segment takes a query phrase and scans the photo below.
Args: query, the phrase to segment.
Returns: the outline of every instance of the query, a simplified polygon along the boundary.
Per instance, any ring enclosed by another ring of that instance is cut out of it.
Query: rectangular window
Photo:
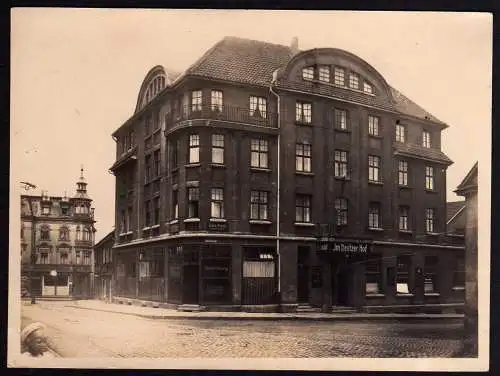
[[[251,167],[264,168],[268,168],[268,141],[263,139],[251,139]]]
[[[191,134],[189,137],[189,163],[198,163],[199,161],[199,152],[200,142],[199,135],[197,134]]]
[[[424,293],[433,293],[438,292],[438,285],[437,281],[438,269],[438,256],[425,256],[424,263]]]
[[[345,72],[343,68],[335,67],[334,70],[334,81],[335,85],[342,86],[346,85],[345,84]]]
[[[86,265],[90,265],[91,261],[91,255],[90,251],[83,251],[83,264]]]
[[[152,116],[153,115],[149,114],[145,117],[145,125],[144,123],[145,130],[145,136],[147,136],[151,133],[152,125]]]
[[[250,97],[250,116],[260,117],[265,118],[267,117],[267,99],[263,97],[251,96]]]
[[[349,87],[353,89],[359,89],[359,77],[358,75],[354,73],[350,73],[349,76]]]
[[[178,159],[179,149],[179,145],[180,141],[178,140],[173,140],[171,141],[170,142],[171,157],[170,161],[171,165],[171,169],[174,169],[178,167],[178,163],[179,157]]]
[[[156,197],[154,200],[154,213],[153,224],[157,225],[160,224],[160,201],[159,197]]]
[[[250,204],[250,219],[257,220],[268,220],[268,192],[264,191],[251,191]]]
[[[398,256],[397,259],[396,287],[396,294],[406,294],[410,293],[409,286],[409,275],[411,259],[410,256]]]
[[[348,177],[348,152],[346,151],[335,150],[334,155],[334,169],[335,177],[340,177],[344,178]]]
[[[328,66],[324,66],[319,68],[319,80],[323,82],[330,82],[330,69]]]
[[[126,223],[127,217],[126,219],[126,214],[125,210],[122,210],[121,213],[121,220],[120,233],[125,233],[126,231]]]
[[[408,184],[408,165],[407,161],[398,161],[398,184],[403,186],[407,186]]]
[[[188,190],[188,217],[191,218],[198,218],[199,216],[199,188],[197,187],[189,187]]]
[[[76,264],[79,265],[81,264],[81,251],[76,251],[75,254],[76,258],[75,256],[76,260]]]
[[[225,163],[224,162],[224,135],[219,134],[215,134],[213,135],[212,136],[212,163],[221,164]]]
[[[429,233],[433,233],[435,229],[435,213],[434,209],[430,208],[426,209],[426,215],[425,219],[426,223],[426,232]]]
[[[404,143],[405,141],[405,136],[406,130],[404,125],[397,124],[396,127],[396,141],[399,142]]]
[[[161,126],[161,112],[159,111],[157,111],[155,115],[156,115],[154,119],[153,124],[154,131],[158,130]]]
[[[147,155],[145,158],[145,182],[149,182],[151,180],[152,176],[151,156],[152,155]]]
[[[60,263],[63,264],[69,264],[69,262],[68,253],[61,253],[60,256]]]
[[[49,264],[48,253],[44,252],[43,252],[41,253],[40,254],[40,263],[43,264]]]
[[[49,215],[50,213],[50,207],[48,206],[43,206],[42,209],[42,214],[45,215]]]
[[[172,219],[177,219],[179,218],[179,214],[178,195],[178,190],[173,190],[172,193]]]
[[[151,224],[151,202],[152,201],[148,200],[146,201],[145,202],[145,226],[150,226]]]
[[[127,208],[127,213],[125,227],[125,231],[128,232],[131,230],[131,224],[132,212],[132,208],[130,207]]]
[[[221,112],[223,109],[223,91],[213,90],[211,92],[211,105],[212,111],[217,111]]]
[[[311,196],[309,195],[297,195],[296,198],[296,219],[295,217],[296,222],[305,223],[310,223],[311,221]]]
[[[307,67],[302,69],[302,76],[304,80],[313,80],[314,78],[314,68],[312,67]]]
[[[374,156],[370,155],[368,156],[369,176],[369,181],[374,182],[380,182],[380,170],[381,158],[378,156]]]
[[[409,228],[408,222],[409,214],[409,208],[405,206],[401,206],[399,209],[399,230],[408,230]]]
[[[366,93],[371,94],[373,93],[373,89],[372,85],[366,82],[364,82],[363,87],[363,91]]]
[[[336,128],[344,130],[348,129],[347,128],[347,111],[345,110],[335,109],[335,124]]]
[[[154,163],[154,170],[153,168],[154,173],[154,177],[156,177],[160,176],[160,150],[156,150],[153,155]]]
[[[425,171],[425,188],[428,190],[434,190],[434,171],[433,167],[429,166],[426,166]]]
[[[372,294],[378,294],[382,293],[381,284],[382,286],[381,280],[382,282],[381,275],[381,255],[372,255],[366,262],[365,267],[366,281],[365,290],[367,295]]]
[[[346,226],[347,224],[348,207],[346,198],[338,198],[335,200],[336,218],[336,222],[337,226]]]
[[[308,143],[302,142],[304,143],[296,143],[296,171],[303,172],[311,172],[311,145]]]
[[[312,120],[312,105],[313,104],[304,102],[298,101],[296,103],[296,122],[307,124],[310,124]]]
[[[200,90],[196,90],[191,92],[191,110],[192,112],[201,111],[202,109],[202,91]]]
[[[422,136],[422,146],[428,148],[432,147],[431,146],[431,136],[430,132],[426,131],[423,131]]]
[[[224,218],[224,202],[223,189],[221,188],[212,188],[211,193],[211,217],[214,218]]]
[[[369,209],[368,227],[372,229],[377,229],[381,228],[380,219],[380,204],[378,203],[371,203],[370,202]]]
[[[370,116],[372,115],[368,116],[368,129],[369,135],[375,136],[379,136],[379,118],[375,116]]]

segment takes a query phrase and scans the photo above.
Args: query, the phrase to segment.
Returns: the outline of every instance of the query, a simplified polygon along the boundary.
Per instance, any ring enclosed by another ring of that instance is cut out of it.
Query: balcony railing
[[[224,105],[225,106],[212,107],[212,105],[191,105],[189,106],[185,106],[171,112],[167,116],[167,120],[170,127],[180,121],[203,119],[228,121],[265,127],[277,128],[277,114],[266,111],[267,112],[262,112],[255,110],[251,110],[248,108],[242,108]]]

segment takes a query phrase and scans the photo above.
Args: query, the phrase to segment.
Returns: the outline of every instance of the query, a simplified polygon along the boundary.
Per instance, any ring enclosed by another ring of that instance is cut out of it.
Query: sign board
[[[371,252],[372,248],[371,243],[364,241],[349,241],[327,240],[321,242],[319,253],[326,254],[342,253],[357,254],[367,254]]]

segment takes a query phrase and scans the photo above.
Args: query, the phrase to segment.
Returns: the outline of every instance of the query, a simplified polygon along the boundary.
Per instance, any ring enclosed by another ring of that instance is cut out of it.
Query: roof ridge
[[[221,40],[235,40],[251,42],[255,42],[268,45],[275,46],[276,46],[287,49],[291,51],[291,47],[283,44],[269,42],[256,39],[239,37],[238,36],[234,36],[228,35],[230,36],[226,36]]]

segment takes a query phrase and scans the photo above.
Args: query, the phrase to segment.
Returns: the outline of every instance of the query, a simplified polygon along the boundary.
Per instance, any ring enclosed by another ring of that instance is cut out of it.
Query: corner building
[[[115,298],[144,300],[177,305],[200,305],[212,309],[261,309],[294,311],[299,307],[418,307],[463,302],[463,290],[454,266],[457,255],[464,254],[463,244],[446,235],[446,169],[452,162],[441,150],[441,131],[448,127],[395,89],[367,62],[348,52],[328,47],[299,52],[296,39],[290,47],[226,36],[181,75],[157,65],[144,77],[133,116],[113,134],[117,144],[117,160],[111,168],[116,177]]]

